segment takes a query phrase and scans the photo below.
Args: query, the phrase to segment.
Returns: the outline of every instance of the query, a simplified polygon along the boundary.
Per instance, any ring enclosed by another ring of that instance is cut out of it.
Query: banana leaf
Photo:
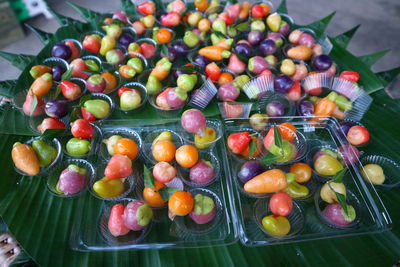
[[[2,51],[0,51],[0,57],[1,57],[8,61],[14,66],[20,70],[24,70],[26,67],[26,66],[30,64],[35,57],[36,56],[31,55],[19,54],[15,54]]]
[[[2,167],[2,181],[0,189],[0,214],[26,252],[41,266],[185,266],[189,265],[204,266],[263,266],[267,264],[281,266],[314,266],[323,264],[329,266],[346,265],[391,266],[400,259],[400,226],[394,223],[392,231],[380,234],[316,241],[267,247],[247,248],[238,243],[230,246],[195,249],[97,252],[85,253],[70,250],[69,237],[75,218],[75,210],[78,204],[77,199],[65,199],[56,197],[49,193],[46,187],[45,177],[20,177],[15,173],[9,152],[14,142],[27,140],[32,132],[26,125],[26,120],[20,111],[6,105],[0,111],[0,139],[1,137],[0,150],[4,152],[0,156]],[[400,162],[400,155],[392,148],[400,147],[400,137],[394,126],[400,124],[400,100],[390,99],[382,89],[400,72],[400,68],[380,73],[376,75],[368,68],[381,54],[371,55],[367,57],[357,58],[345,49],[356,31],[357,27],[330,40],[334,47],[331,53],[341,69],[349,68],[360,72],[365,81],[363,85],[373,98],[373,103],[362,121],[368,128],[372,136],[371,142],[364,149],[367,153],[384,154]],[[28,64],[11,91],[0,90],[3,95],[11,96],[29,86],[32,81],[28,73],[29,68],[47,57],[53,44],[65,38],[78,38],[82,32],[90,30],[92,26],[61,15],[53,11],[56,18],[63,27],[58,30],[38,56]],[[389,191],[379,191],[380,195],[395,222],[400,220],[398,205],[400,201],[400,187]],[[148,108],[137,114],[137,118],[149,118],[157,116],[153,108]],[[315,30],[325,29],[330,19],[330,16],[312,24]],[[214,104],[205,110],[206,116],[216,116],[219,110]],[[133,117],[114,111],[112,119],[124,119]],[[286,2],[282,1],[278,12],[287,13]],[[84,194],[85,201],[92,197],[88,194]],[[12,121],[14,126],[9,125]]]
[[[53,39],[53,34],[51,33],[46,32],[39,29],[29,24],[25,23],[24,25],[35,34],[44,45],[46,45],[49,41],[52,37]]]

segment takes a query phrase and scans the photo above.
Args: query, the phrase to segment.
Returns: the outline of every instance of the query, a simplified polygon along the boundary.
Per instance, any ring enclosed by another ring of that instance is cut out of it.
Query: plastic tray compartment
[[[133,249],[187,248],[207,247],[232,244],[237,241],[239,236],[233,198],[232,186],[229,174],[227,158],[224,141],[221,137],[212,151],[213,155],[220,160],[220,176],[212,183],[203,187],[194,187],[184,184],[184,190],[191,191],[195,194],[203,189],[206,193],[219,199],[215,204],[222,209],[214,219],[217,223],[210,223],[210,230],[203,227],[196,227],[188,216],[171,221],[168,217],[168,208],[153,208],[154,217],[151,223],[146,230],[132,234],[128,234],[126,238],[120,238],[116,240],[108,233],[107,224],[104,218],[104,211],[108,212],[115,203],[127,203],[128,199],[142,200],[143,176],[143,163],[150,169],[153,165],[143,154],[134,162],[134,171],[138,180],[135,187],[122,201],[110,201],[98,199],[87,193],[81,196],[76,207],[77,216],[71,234],[70,242],[72,249],[82,251],[126,250]],[[164,129],[179,132],[179,121],[167,119],[158,120],[119,120],[103,122],[99,126],[105,135],[117,128],[124,128],[139,133],[142,139],[145,140],[146,135],[158,129]],[[101,156],[97,154],[97,159],[92,159],[94,166],[101,160]],[[223,127],[220,120],[212,120],[220,127]],[[96,145],[101,145],[101,139]],[[149,144],[143,143],[143,148]]]
[[[238,165],[244,163],[239,161],[229,153],[229,159],[232,182],[237,189],[233,188],[235,199],[236,214],[238,215],[240,239],[243,244],[250,247],[297,242],[357,235],[377,233],[389,230],[392,222],[379,196],[372,185],[364,182],[359,171],[362,167],[359,161],[350,167],[344,179],[347,190],[354,194],[360,203],[359,208],[359,222],[355,226],[343,229],[339,229],[328,225],[318,213],[313,196],[303,200],[294,200],[301,210],[304,219],[304,223],[301,229],[296,234],[281,238],[275,237],[268,235],[260,229],[261,223],[256,222],[255,205],[262,198],[268,199],[271,194],[259,197],[254,197],[243,192],[242,185],[237,176]],[[310,117],[287,117],[282,120],[282,116],[277,124],[288,121],[295,125],[297,129],[306,137],[308,149],[314,146],[327,145],[334,147],[339,147],[344,144],[344,133],[340,130],[337,120],[332,118],[324,118],[325,120],[317,124],[313,124],[309,122]],[[243,128],[250,128],[249,119],[225,120],[225,141],[230,132]],[[313,177],[317,183],[316,194],[318,194],[319,188],[324,184],[319,182]],[[285,166],[271,166],[279,168],[285,168]]]

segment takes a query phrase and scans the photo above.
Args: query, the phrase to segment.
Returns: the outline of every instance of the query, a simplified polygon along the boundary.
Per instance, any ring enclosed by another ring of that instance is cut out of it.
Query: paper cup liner
[[[295,108],[294,104],[290,101],[283,95],[279,93],[269,93],[266,95],[258,101],[258,105],[257,110],[258,108],[259,113],[268,115],[267,108],[267,107],[269,103],[277,101],[284,105],[284,113],[282,117],[288,117],[293,116],[295,112]],[[279,118],[277,117],[273,119],[272,118],[269,120],[275,121],[279,120]],[[286,120],[290,120],[292,118],[286,118]]]
[[[352,109],[346,113],[346,119],[349,119],[355,121],[360,121],[368,110],[373,101],[372,97],[362,90],[360,90],[360,93],[358,97],[353,103]]]
[[[105,62],[103,63],[101,59],[99,57],[92,55],[87,55],[82,57],[82,60],[93,60],[98,65],[99,69],[99,71],[97,72],[106,71],[106,68],[104,67],[104,63],[107,63]]]
[[[232,75],[234,79],[236,76],[238,75],[227,67],[225,67],[221,69],[221,74],[224,73],[228,73]]]
[[[49,191],[54,195],[58,197],[68,198],[75,197],[81,194],[85,191],[90,180],[92,180],[95,174],[95,169],[91,163],[85,160],[79,159],[68,159],[53,167],[48,174],[47,181],[47,186]],[[78,192],[74,194],[61,194],[56,191],[56,187],[60,176],[62,171],[66,169],[71,164],[77,165],[78,167],[86,169],[85,186]]]
[[[55,157],[51,163],[47,166],[40,166],[40,172],[35,176],[47,176],[50,170],[56,166],[57,166],[59,162],[62,158],[63,156],[62,149],[60,141],[56,138],[55,138],[51,140],[43,140],[47,145],[49,145],[55,149],[56,149],[57,153]],[[32,145],[33,141],[38,140],[42,140],[39,135],[39,137],[35,137],[31,139],[24,143],[32,147]],[[18,169],[14,163],[14,168],[16,172],[20,174],[25,176],[29,176],[29,175]]]
[[[69,65],[67,61],[61,58],[53,57],[49,57],[51,58],[47,58],[41,62],[45,65],[50,67],[59,66],[59,65],[63,67],[68,71],[69,67]]]
[[[142,150],[143,142],[141,137],[139,133],[135,131],[128,128],[115,128],[117,129],[104,130],[102,136],[102,140],[98,140],[100,141],[98,145],[99,153],[101,157],[105,160],[109,160],[112,156],[113,155],[110,155],[108,151],[107,144],[103,142],[106,139],[110,138],[111,136],[118,135],[122,137],[123,138],[128,138],[132,140],[137,144],[139,152]],[[134,160],[139,157],[140,153],[138,153],[137,157]]]
[[[111,97],[105,94],[101,93],[91,93],[92,97],[88,100],[93,100],[98,99],[106,101],[109,104],[110,110],[106,117],[105,117],[101,119],[98,119],[92,123],[97,124],[109,118],[113,112],[114,108],[114,103]],[[82,115],[79,110],[78,114],[79,115],[77,116],[82,118]]]
[[[322,222],[330,227],[343,230],[348,229],[352,229],[357,228],[358,224],[362,221],[363,213],[364,208],[363,208],[361,203],[360,201],[355,194],[348,190],[347,189],[346,196],[346,200],[347,204],[352,206],[355,210],[356,214],[356,216],[355,220],[347,225],[339,225],[335,224],[328,218],[323,214],[323,211],[328,204],[329,203],[324,202],[320,196],[320,190],[318,190],[314,196],[314,202],[316,211],[319,218]]]
[[[352,102],[356,100],[362,93],[362,90],[356,83],[337,77],[333,79],[332,90],[346,97],[352,101]]]
[[[124,34],[128,34],[135,40],[137,39],[137,35],[136,32],[133,27],[129,26],[126,26],[122,28],[122,33]]]
[[[102,207],[101,206],[102,212],[98,219],[98,229],[99,235],[103,241],[111,246],[117,247],[122,245],[122,247],[137,244],[142,242],[146,237],[149,233],[152,226],[152,221],[143,229],[139,231],[130,231],[125,235],[120,236],[116,237],[111,234],[108,228],[108,222],[112,207],[118,203],[114,202],[103,202]],[[137,199],[123,198],[117,202],[125,206],[131,201],[133,201]]]
[[[59,137],[61,145],[63,150],[64,156],[71,158],[77,158],[84,159],[89,158],[97,153],[97,145],[100,140],[102,140],[102,132],[99,127],[96,126],[92,123],[91,123],[94,128],[94,134],[92,138],[90,139],[84,139],[89,141],[90,143],[89,151],[86,154],[77,156],[69,153],[67,149],[67,145],[69,140],[73,138],[72,134],[68,132],[63,135]]]
[[[82,54],[83,48],[82,44],[79,40],[71,38],[67,38],[69,39],[65,39],[58,43],[65,43],[67,41],[72,41],[75,45],[77,49],[78,47],[79,52],[79,56],[76,58],[79,58]],[[68,59],[69,62],[72,59]]]
[[[153,60],[156,56],[158,49],[158,45],[153,39],[149,38],[143,38],[136,40],[136,42],[139,46],[140,45],[143,43],[147,43],[153,45],[155,47],[155,51],[156,51],[152,58],[146,58],[151,66],[153,66],[156,62],[157,61]]]
[[[383,189],[391,189],[391,188],[400,186],[400,178],[398,174],[399,174],[400,170],[400,165],[396,162],[389,158],[379,155],[366,155],[361,157],[360,161],[362,165],[363,166],[364,166],[368,164],[376,164],[382,167],[385,177],[385,181],[381,184],[374,184],[374,186]],[[369,182],[370,177],[366,179],[364,176],[362,176],[366,182]],[[360,172],[362,171],[363,167],[361,167]]]
[[[269,237],[275,239],[289,239],[294,237],[299,234],[304,227],[305,219],[301,208],[297,202],[293,201],[293,209],[287,217],[290,223],[290,229],[289,233],[285,236],[279,237],[281,236],[276,236],[266,230],[263,226],[262,221],[265,216],[273,215],[269,207],[270,207],[269,202],[271,198],[263,198],[256,201],[253,212],[254,216],[254,221],[255,219],[257,225],[262,232]]]
[[[199,183],[192,180],[191,181],[190,174],[190,170],[189,168],[185,168],[178,166],[177,170],[179,176],[182,180],[185,185],[192,188],[205,187],[206,187],[218,180],[221,175],[221,169],[220,164],[218,159],[213,153],[203,152],[199,154],[201,155],[200,156],[199,160],[205,160],[211,162],[212,166],[213,166],[214,172],[212,179],[209,181],[205,183]]]
[[[258,99],[264,96],[269,93],[273,93],[274,91],[274,79],[273,75],[270,75],[266,76],[262,76],[251,79],[248,83],[244,85],[243,90],[249,99]]]
[[[205,80],[202,86],[192,92],[190,100],[188,104],[190,106],[198,108],[203,109],[208,106],[208,105],[217,93],[217,89],[213,83],[210,79],[206,79],[208,80]]]
[[[124,190],[121,194],[114,197],[103,197],[99,195],[94,191],[93,187],[95,183],[105,177],[104,172],[105,169],[108,163],[104,162],[100,164],[102,165],[96,167],[96,176],[95,176],[89,181],[90,191],[93,196],[97,198],[102,200],[113,201],[119,200],[123,198],[128,196],[128,195],[134,188],[136,184],[137,179],[135,170],[133,174],[127,177],[121,178],[123,182]]]
[[[156,100],[158,95],[166,89],[164,87],[164,90],[157,94],[153,95],[147,99],[150,104],[156,111],[159,116],[166,118],[174,118],[179,117],[183,110],[187,102],[187,99],[186,101],[182,106],[177,108],[165,109],[157,105]]]
[[[191,216],[176,216],[174,220],[178,227],[177,235],[181,237],[179,238],[186,239],[192,239],[194,234],[194,236],[199,235],[205,235],[217,229],[221,221],[224,216],[224,207],[218,195],[212,191],[207,189],[201,188],[196,188],[189,191],[194,197],[198,194],[204,195],[209,197],[213,199],[216,210],[215,215],[212,220],[204,224],[198,224],[192,220]]]
[[[125,113],[134,113],[139,111],[144,108],[144,107],[148,101],[148,93],[146,87],[140,83],[135,82],[132,82],[124,84],[120,87],[125,87],[137,90],[140,94],[141,100],[140,104],[136,107],[131,109],[126,110],[121,108],[120,101],[120,97],[116,92],[114,95],[114,102],[118,110]]]
[[[133,58],[137,58],[141,59],[141,60],[143,64],[143,71],[139,73],[136,74],[139,74],[148,69],[149,65],[148,61],[141,53],[135,52],[127,52],[127,57]],[[127,60],[129,60],[128,58]]]
[[[229,102],[223,102],[218,104],[221,114],[224,119],[244,119],[249,118],[249,117],[253,103],[249,103]]]
[[[331,88],[332,80],[333,79],[326,74],[324,73],[315,73],[309,75],[302,81],[301,85],[305,92],[308,93],[313,90],[319,88]]]

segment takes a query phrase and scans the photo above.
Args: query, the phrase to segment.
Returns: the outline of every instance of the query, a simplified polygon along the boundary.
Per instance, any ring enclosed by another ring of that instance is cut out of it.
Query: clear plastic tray
[[[262,211],[265,217],[268,208],[266,204],[260,212],[260,201],[264,199],[267,204],[271,194],[266,194],[262,196],[253,196],[243,191],[242,184],[237,177],[237,171],[243,162],[239,160],[230,153],[229,158],[232,182],[235,187],[235,205],[239,223],[240,240],[246,246],[261,246],[329,238],[366,234],[378,233],[390,229],[391,219],[377,193],[371,184],[364,182],[359,170],[363,167],[359,161],[352,165],[344,178],[344,183],[350,195],[358,200],[357,210],[359,222],[353,226],[342,229],[333,227],[325,221],[320,212],[319,190],[323,183],[317,180],[314,173],[312,178],[316,184],[315,190],[310,190],[313,195],[304,199],[293,200],[301,211],[301,218],[305,218],[300,229],[296,229],[296,234],[290,234],[286,237],[278,238],[267,234],[262,228],[261,223],[255,218],[259,218]],[[333,118],[320,118],[325,120],[314,125],[309,122],[310,117],[281,117],[277,124],[288,121],[296,126],[297,130],[303,134],[308,142],[305,149],[309,150],[315,146],[328,145],[335,148],[343,145],[344,134],[339,127],[337,120]],[[251,127],[248,119],[225,120],[225,140],[231,131]],[[288,166],[280,165],[275,165],[271,168],[279,168],[287,171]],[[299,226],[297,221],[292,221],[294,226]],[[271,122],[267,125],[268,129],[275,122]],[[265,131],[259,133],[265,136]],[[305,162],[304,158],[301,162]]]
[[[112,206],[117,203],[125,203],[131,199],[142,200],[143,182],[143,176],[142,167],[144,162],[149,169],[154,165],[144,154],[147,146],[145,136],[159,129],[170,130],[179,134],[179,120],[158,119],[160,120],[127,120],[103,121],[99,126],[104,136],[116,129],[124,128],[138,133],[143,141],[140,157],[134,163],[134,174],[138,180],[131,192],[123,198],[115,201],[98,199],[87,192],[79,198],[76,208],[77,217],[72,230],[70,242],[72,249],[82,251],[124,250],[133,249],[187,248],[207,247],[232,244],[238,240],[237,223],[234,205],[232,188],[224,140],[220,139],[212,150],[203,153],[212,153],[220,162],[220,174],[212,183],[201,187],[192,187],[189,183],[184,183],[184,190],[196,192],[203,190],[207,194],[218,199],[215,203],[220,209],[213,221],[206,227],[195,225],[188,216],[176,218],[172,222],[168,217],[168,208],[153,208],[154,217],[150,225],[145,230],[131,233],[122,238],[115,238],[108,233],[107,220],[104,216],[108,214]],[[96,167],[104,158],[99,154],[87,159]],[[222,130],[222,122],[218,120],[208,119],[214,122]],[[101,146],[100,140],[96,146]]]

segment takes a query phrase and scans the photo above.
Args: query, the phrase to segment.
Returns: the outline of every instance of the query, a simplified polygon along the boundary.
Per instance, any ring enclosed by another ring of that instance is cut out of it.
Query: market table
[[[39,264],[45,266],[63,265],[68,266],[116,265],[120,266],[131,265],[182,265],[195,264],[199,265],[248,266],[271,264],[276,265],[308,265],[312,266],[320,264],[369,265],[392,265],[400,259],[400,243],[399,239],[400,229],[396,223],[400,220],[397,205],[400,201],[399,188],[378,192],[387,208],[393,222],[393,230],[380,234],[359,236],[253,248],[244,247],[238,242],[228,246],[193,249],[172,249],[137,251],[91,252],[90,253],[73,251],[69,246],[69,238],[74,220],[75,210],[79,203],[78,199],[65,199],[56,197],[48,193],[44,179],[17,176],[8,153],[3,153],[0,158],[4,165],[1,191],[0,214],[24,249]],[[366,153],[381,154],[400,162],[400,157],[395,149],[400,143],[395,127],[400,120],[397,115],[400,110],[400,101],[389,98],[383,90],[400,71],[396,69],[376,75],[365,65],[345,49],[355,31],[350,31],[329,40],[334,44],[331,56],[346,68],[357,70],[367,79],[361,81],[366,91],[375,99],[361,122],[370,130],[372,138],[370,143],[363,149]],[[2,142],[1,151],[10,151],[13,143],[17,141],[27,140],[32,133],[27,127],[20,113],[15,111],[11,106],[4,106],[0,122]],[[48,40],[50,45],[42,53],[48,53],[52,43],[62,39],[74,29],[65,28],[58,31],[54,40]],[[21,67],[31,64],[28,57],[8,58]],[[323,32],[331,16],[310,26]],[[82,24],[56,14],[64,25],[71,23],[78,27],[87,27]],[[154,110],[147,109],[136,116],[151,118],[155,116]],[[214,106],[204,111],[207,116],[218,116],[218,109]],[[11,97],[13,92],[3,82],[1,91]],[[114,111],[113,119],[123,119],[127,116]],[[279,9],[283,13],[286,9],[283,2]],[[15,125],[11,126],[8,122],[16,120]],[[91,194],[87,193],[82,198],[90,198]],[[341,61],[345,56],[352,60]],[[23,79],[17,83],[24,83]]]

